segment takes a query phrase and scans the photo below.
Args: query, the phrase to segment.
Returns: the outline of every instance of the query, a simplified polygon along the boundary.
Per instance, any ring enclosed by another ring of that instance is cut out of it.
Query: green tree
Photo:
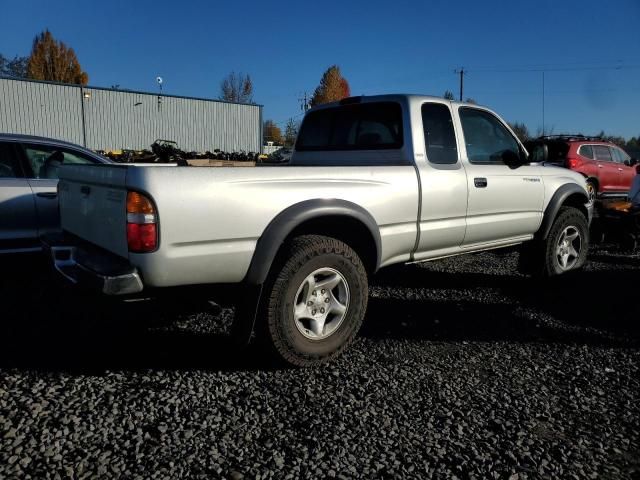
[[[283,140],[281,130],[273,120],[265,120],[263,128],[263,132],[264,142],[272,141],[277,145],[283,145]]]
[[[443,96],[446,100],[455,100],[455,97],[452,91],[448,90],[446,90]]]
[[[49,31],[50,30],[46,30],[35,37],[27,66],[27,74],[29,78],[40,80],[52,81],[76,84],[88,84],[88,77],[87,73],[83,71],[79,62],[73,49],[69,47],[61,41],[57,41]]]
[[[292,118],[290,118],[287,123],[285,129],[284,142],[285,146],[293,146],[295,142],[298,133],[299,127],[299,123]]]
[[[9,59],[0,54],[0,75],[17,78],[27,78],[27,71],[28,57],[20,57],[16,56],[12,59]]]
[[[249,104],[253,102],[253,85],[250,76],[242,73],[237,73],[233,71],[223,79],[220,86],[221,90],[219,98],[224,101]]]
[[[348,82],[342,75],[340,69],[336,64],[328,68],[324,73],[317,88],[315,90],[309,105],[314,106],[340,100],[349,96],[350,96],[350,87]]]

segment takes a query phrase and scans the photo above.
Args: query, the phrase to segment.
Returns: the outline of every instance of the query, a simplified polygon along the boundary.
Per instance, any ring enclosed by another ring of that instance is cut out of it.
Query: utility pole
[[[310,107],[306,90],[303,95],[303,96],[298,99],[300,103],[302,112],[306,112]]]
[[[460,88],[459,99],[462,103],[463,99],[464,78],[465,73],[466,73],[463,66],[459,70],[455,70],[454,73],[459,74],[460,78]]]

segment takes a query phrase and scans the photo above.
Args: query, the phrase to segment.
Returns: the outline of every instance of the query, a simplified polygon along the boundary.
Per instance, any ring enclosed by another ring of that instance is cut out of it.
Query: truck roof
[[[391,101],[403,103],[406,102],[410,104],[414,102],[423,103],[426,101],[433,101],[443,103],[448,103],[454,106],[470,106],[484,108],[486,108],[479,105],[470,103],[444,99],[443,97],[418,94],[386,94],[382,95],[365,95],[348,97],[339,101],[324,104],[313,107],[311,110],[317,110],[327,108],[335,107],[340,105],[362,103]]]

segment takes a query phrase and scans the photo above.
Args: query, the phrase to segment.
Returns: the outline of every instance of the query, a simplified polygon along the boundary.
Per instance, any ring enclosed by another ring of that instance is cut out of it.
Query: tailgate
[[[63,229],[91,243],[123,257],[128,257],[128,248],[126,234],[126,203],[127,189],[126,185],[127,165],[68,165],[60,168],[59,197],[61,224]]]

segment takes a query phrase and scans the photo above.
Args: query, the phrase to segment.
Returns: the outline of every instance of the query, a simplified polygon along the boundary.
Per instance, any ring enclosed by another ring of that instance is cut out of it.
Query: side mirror
[[[635,166],[638,162],[639,161],[635,158],[630,158],[632,159],[625,160],[624,163],[627,166],[631,166],[629,167]]]
[[[508,167],[515,168],[522,165],[525,162],[519,153],[509,149],[502,152],[502,160]]]

